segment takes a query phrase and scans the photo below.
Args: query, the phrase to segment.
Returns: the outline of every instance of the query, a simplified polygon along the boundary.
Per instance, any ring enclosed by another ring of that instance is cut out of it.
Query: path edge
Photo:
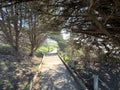
[[[30,83],[30,89],[28,90],[33,90],[33,87],[36,81],[37,76],[41,73],[40,70],[41,67],[45,56],[44,54],[43,57],[39,65],[38,71],[36,72],[33,78]]]
[[[88,90],[86,86],[83,84],[82,80],[78,78],[78,76],[71,70],[73,69],[70,69],[61,56],[58,54],[58,56],[63,63],[70,73],[74,79],[77,83],[78,85],[82,86],[82,89],[84,90]]]

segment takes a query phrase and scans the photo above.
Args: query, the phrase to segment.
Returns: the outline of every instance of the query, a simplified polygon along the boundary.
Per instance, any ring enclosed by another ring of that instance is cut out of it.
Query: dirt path
[[[71,75],[70,74],[68,70],[66,68],[62,62],[59,58],[57,54],[49,54],[45,56],[42,67],[41,72],[42,72],[41,81],[41,85],[40,90],[82,90],[78,88],[78,86]]]

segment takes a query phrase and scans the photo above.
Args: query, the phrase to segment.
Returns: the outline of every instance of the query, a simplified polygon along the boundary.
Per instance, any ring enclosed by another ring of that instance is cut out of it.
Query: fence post
[[[94,90],[98,90],[98,75],[95,75],[93,76],[94,80]]]

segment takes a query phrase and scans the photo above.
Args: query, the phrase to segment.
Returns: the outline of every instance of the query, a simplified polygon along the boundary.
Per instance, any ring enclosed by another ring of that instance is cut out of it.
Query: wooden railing
[[[86,86],[84,84],[84,79],[83,81],[82,77],[80,77],[78,73],[75,71],[74,71],[71,69],[69,67],[65,62],[61,56],[60,55],[58,51],[58,55],[66,67],[70,72],[74,78],[76,81],[77,79],[77,82],[85,89],[83,90],[88,90]],[[87,80],[91,80],[89,79],[93,80],[93,89],[95,90],[99,90],[99,85],[101,81],[101,85],[105,87],[106,89],[111,90],[105,82],[100,79],[98,75],[96,75],[92,74],[94,75],[90,78],[86,79]],[[79,81],[78,82],[78,80],[79,80]],[[99,81],[100,81],[100,82],[99,83]]]
[[[70,73],[73,77],[76,82],[82,87],[82,90],[88,90],[86,86],[85,86],[80,78],[77,78],[79,77],[75,74],[77,73],[74,73],[72,69],[70,69],[63,59],[59,54],[58,52],[58,55],[61,60]]]

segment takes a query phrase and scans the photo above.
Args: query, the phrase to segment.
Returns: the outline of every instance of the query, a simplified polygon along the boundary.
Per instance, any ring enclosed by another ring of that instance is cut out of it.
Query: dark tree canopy
[[[119,45],[120,43],[120,1],[118,0],[49,0],[51,1],[45,0],[8,0],[2,0],[1,3],[0,8],[7,7],[14,5],[17,3],[22,3],[33,2],[37,4],[34,6],[33,7],[38,15],[46,15],[45,18],[48,17],[52,18],[53,16],[54,18],[51,25],[53,28],[53,26],[56,27],[60,25],[61,27],[66,29],[69,31],[77,33],[81,33],[88,34],[94,36],[101,37],[105,36],[105,38],[111,38],[108,40],[110,40]]]

